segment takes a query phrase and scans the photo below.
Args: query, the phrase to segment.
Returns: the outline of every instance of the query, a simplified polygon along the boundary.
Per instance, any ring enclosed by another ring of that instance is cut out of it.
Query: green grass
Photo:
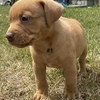
[[[31,62],[31,56],[29,51],[28,48],[19,49],[19,48],[14,47],[8,43],[5,37],[6,32],[8,27],[9,27],[8,18],[9,6],[0,6],[0,100],[32,100],[33,93],[35,92],[35,87],[34,74]],[[66,8],[64,12],[63,16],[71,18],[74,18],[80,21],[84,27],[86,31],[87,40],[88,46],[88,53],[86,61],[87,65],[88,70],[89,69],[88,73],[87,78],[84,79],[80,78],[80,75],[78,75],[78,85],[81,95],[80,100],[100,100],[100,8],[98,7],[95,7],[91,8]],[[49,85],[49,92],[51,100],[64,100],[63,97],[64,80],[63,75],[63,71],[60,71],[56,69],[47,69],[47,78]]]

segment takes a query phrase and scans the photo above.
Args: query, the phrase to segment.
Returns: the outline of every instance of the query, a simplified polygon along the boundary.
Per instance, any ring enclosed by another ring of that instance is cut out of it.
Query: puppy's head
[[[6,37],[10,43],[10,44],[14,45],[18,47],[24,47],[30,45],[40,38],[42,36],[47,34],[47,30],[49,30],[51,26],[56,22],[54,21],[57,21],[62,14],[64,8],[60,5],[52,0],[18,0],[11,8],[9,14],[10,28],[9,26],[8,30],[6,34]]]

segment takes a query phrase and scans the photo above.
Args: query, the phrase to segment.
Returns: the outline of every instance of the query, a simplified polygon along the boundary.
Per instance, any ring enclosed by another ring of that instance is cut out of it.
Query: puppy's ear
[[[63,6],[52,0],[43,0],[41,1],[40,2],[41,6],[42,5],[44,12],[44,14],[47,26],[51,26],[56,20],[58,20],[61,15],[62,15],[64,8]]]

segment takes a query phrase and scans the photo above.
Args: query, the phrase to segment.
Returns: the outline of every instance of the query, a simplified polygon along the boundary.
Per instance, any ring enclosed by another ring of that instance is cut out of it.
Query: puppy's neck
[[[42,30],[41,37],[37,40],[35,41],[37,42],[33,42],[32,45],[32,46],[35,51],[35,52],[40,53],[49,54],[53,54],[55,51],[55,47],[54,46],[57,40],[57,38],[59,34],[59,30],[60,24],[59,26],[59,21],[58,21],[55,23],[50,27]]]

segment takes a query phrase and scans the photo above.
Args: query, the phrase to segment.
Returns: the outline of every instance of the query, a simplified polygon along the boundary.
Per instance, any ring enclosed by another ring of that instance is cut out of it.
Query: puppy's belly
[[[48,62],[47,67],[56,68],[63,68],[57,64],[53,64],[49,63]]]
[[[50,58],[52,59],[45,59],[46,66],[49,67],[58,68],[62,68],[62,63],[64,62],[62,62],[58,59],[54,59]]]

